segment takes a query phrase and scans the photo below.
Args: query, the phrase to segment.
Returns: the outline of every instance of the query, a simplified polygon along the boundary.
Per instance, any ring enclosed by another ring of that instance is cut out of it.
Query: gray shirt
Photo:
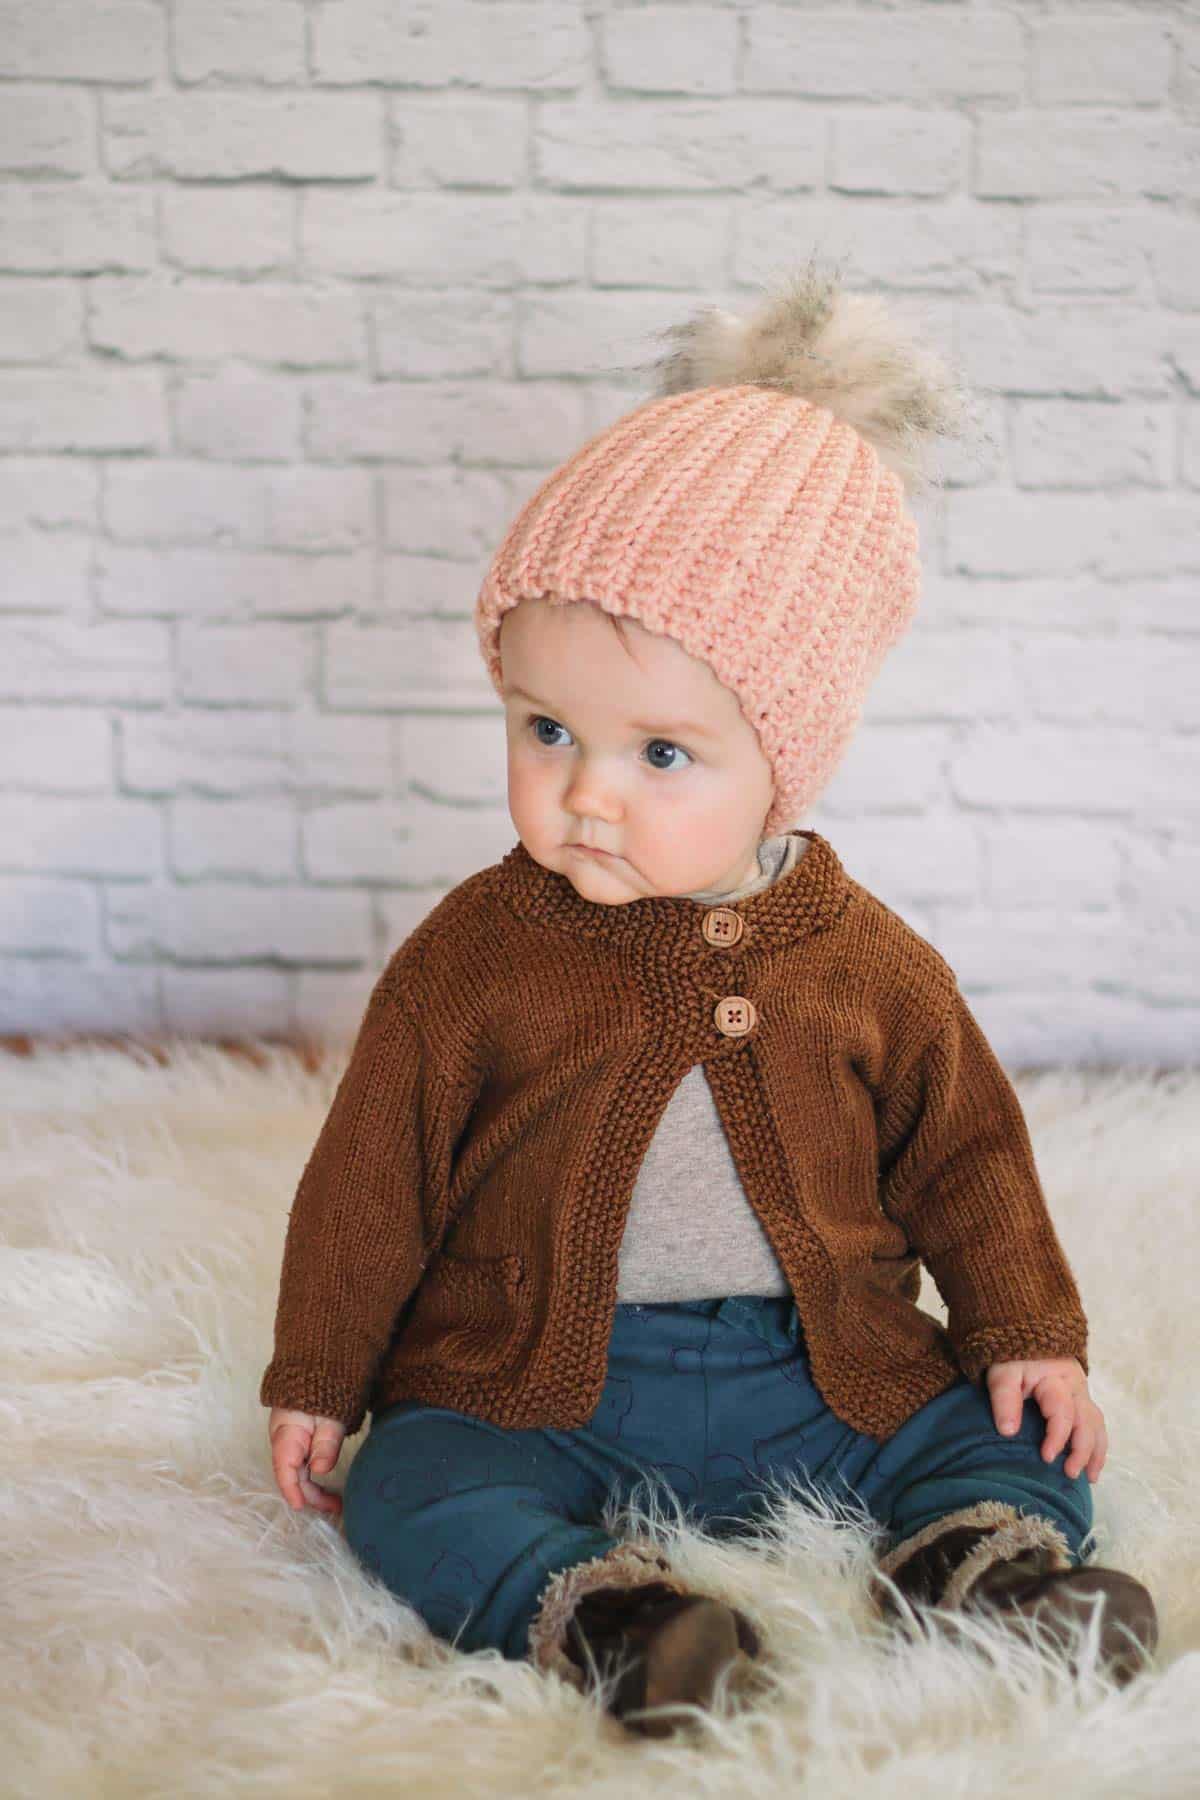
[[[786,1295],[790,1290],[779,1262],[744,1193],[702,1064],[696,1064],[684,1075],[669,1100],[639,1169],[619,1250],[618,1302],[668,1301],[740,1294]],[[758,850],[759,876],[731,892],[704,890],[683,896],[701,905],[714,905],[748,897],[771,885],[794,867],[808,847],[808,840],[792,831],[763,841]]]

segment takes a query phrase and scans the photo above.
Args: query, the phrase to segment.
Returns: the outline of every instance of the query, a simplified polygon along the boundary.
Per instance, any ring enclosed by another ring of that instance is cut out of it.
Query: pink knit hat
[[[678,347],[656,363],[659,394],[589,440],[541,484],[513,521],[493,559],[474,608],[479,645],[496,691],[503,695],[499,633],[503,613],[528,597],[561,604],[585,600],[676,640],[733,691],[773,770],[774,794],[763,835],[789,829],[825,786],[853,734],[869,686],[885,654],[912,622],[920,590],[918,530],[904,500],[930,480],[921,458],[936,437],[961,435],[968,419],[968,389],[946,364],[906,336],[875,297],[846,294],[810,263],[745,321],[714,307],[663,334]]]

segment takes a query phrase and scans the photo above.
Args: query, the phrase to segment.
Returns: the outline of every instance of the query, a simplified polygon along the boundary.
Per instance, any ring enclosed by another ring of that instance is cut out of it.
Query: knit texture
[[[817,1388],[839,1418],[882,1440],[963,1373],[975,1380],[996,1359],[1076,1355],[1086,1372],[1087,1325],[1075,1282],[1048,1214],[1019,1101],[939,953],[846,872],[828,840],[809,830],[807,852],[781,881],[733,905],[745,927],[735,945],[709,943],[701,930],[709,909],[683,896],[648,896],[619,907],[590,902],[521,845],[444,896],[393,955],[373,990],[347,1066],[297,1190],[286,1233],[272,1357],[261,1380],[261,1402],[337,1417],[356,1432],[366,1413],[406,1396],[468,1412],[502,1426],[575,1428],[591,1418],[603,1390],[623,1225],[640,1161],[675,1084],[703,1062],[744,1190],[776,1252],[798,1306]],[[757,1019],[743,1036],[724,1035],[718,1002],[733,995],[752,1001]],[[923,1259],[949,1308],[948,1330],[915,1304]]]
[[[649,401],[592,438],[538,487],[508,528],[484,580],[474,608],[478,644],[495,691],[503,696],[499,632],[504,613],[528,597],[558,605],[585,600],[674,639],[734,693],[772,768],[775,793],[763,835],[784,831],[806,811],[827,783],[851,738],[873,675],[914,615],[920,591],[918,535],[899,477],[852,425],[795,394],[745,384],[700,389]]]

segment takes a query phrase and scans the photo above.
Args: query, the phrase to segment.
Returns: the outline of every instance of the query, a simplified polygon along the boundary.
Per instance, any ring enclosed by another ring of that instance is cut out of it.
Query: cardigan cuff
[[[300,1411],[345,1423],[347,1436],[355,1434],[360,1428],[366,1412],[365,1397],[360,1381],[347,1374],[272,1361],[265,1370],[258,1394],[262,1405]]]
[[[962,1339],[952,1338],[955,1354],[965,1377],[977,1381],[992,1364],[1001,1361],[1049,1359],[1075,1357],[1088,1375],[1086,1320],[1069,1316],[1028,1321],[1019,1325],[986,1326],[969,1332]]]

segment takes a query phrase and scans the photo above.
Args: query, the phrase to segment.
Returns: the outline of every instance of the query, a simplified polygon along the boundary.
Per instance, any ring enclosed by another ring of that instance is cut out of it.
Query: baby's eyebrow
[[[712,727],[690,721],[677,721],[672,723],[631,721],[634,729],[648,733],[655,733],[666,736],[682,735],[712,737],[718,735]]]
[[[718,734],[712,726],[688,721],[677,721],[666,723],[660,720],[651,722],[634,720],[629,722],[634,730],[664,736],[685,735],[715,738]],[[549,703],[545,702],[517,685],[512,685],[506,691],[508,696],[522,698],[536,705],[549,707]]]

